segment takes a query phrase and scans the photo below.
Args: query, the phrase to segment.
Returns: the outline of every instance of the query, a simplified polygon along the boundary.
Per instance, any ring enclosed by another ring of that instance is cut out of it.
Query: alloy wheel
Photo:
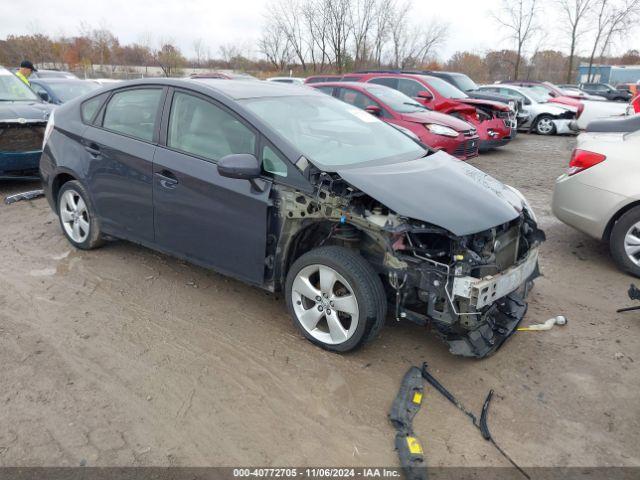
[[[539,134],[548,134],[552,133],[554,126],[552,119],[548,118],[544,117],[546,118],[541,118],[538,122],[536,128]]]
[[[637,222],[629,228],[625,236],[624,241],[624,248],[627,255],[631,262],[637,266],[640,266],[640,222]]]
[[[67,235],[76,243],[82,243],[89,237],[90,223],[88,210],[85,202],[81,196],[75,191],[70,189],[64,192],[60,200],[59,213],[63,227]]]
[[[325,265],[314,264],[301,269],[292,284],[291,298],[294,312],[301,326],[315,339],[324,343],[333,345],[343,343],[352,337],[357,327],[359,314],[358,302],[353,289],[346,279],[335,270]]]

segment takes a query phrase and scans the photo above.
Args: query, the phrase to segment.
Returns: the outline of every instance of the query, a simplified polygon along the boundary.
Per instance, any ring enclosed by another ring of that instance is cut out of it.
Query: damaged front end
[[[522,213],[513,221],[477,234],[459,237],[439,229],[422,225],[408,224],[394,234],[398,237],[394,243],[396,260],[403,263],[402,267],[389,271],[389,285],[396,290],[395,317],[430,326],[449,345],[451,353],[464,356],[481,358],[493,353],[517,327],[527,311],[526,297],[534,279],[538,276],[538,247],[545,237],[528,211],[524,208]]]
[[[321,174],[313,194],[284,190],[276,191],[275,210],[276,214],[272,220],[278,239],[271,244],[272,255],[268,265],[273,266],[274,289],[278,289],[278,279],[284,278],[288,267],[301,253],[322,245],[338,245],[354,249],[370,263],[383,281],[390,311],[397,320],[408,320],[431,329],[448,344],[453,354],[481,358],[493,353],[515,330],[527,310],[525,299],[534,279],[538,274],[538,247],[545,237],[525,203],[519,212],[512,210],[511,220],[481,232],[472,234],[454,234],[451,230],[401,215],[344,180],[338,175]],[[486,179],[479,183],[489,185]]]

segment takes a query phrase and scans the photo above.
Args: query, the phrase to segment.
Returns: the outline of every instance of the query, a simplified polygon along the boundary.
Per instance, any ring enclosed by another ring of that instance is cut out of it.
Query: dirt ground
[[[493,357],[480,361],[453,357],[437,339],[419,327],[390,320],[378,339],[356,354],[334,355],[311,345],[296,332],[281,299],[238,282],[126,242],[114,242],[89,253],[70,248],[44,198],[0,208],[0,466],[142,466],[283,465],[296,466],[398,466],[387,412],[407,367],[427,361],[438,378],[476,412],[491,387],[496,392],[489,419],[493,435],[522,466],[640,466],[640,373],[640,313],[615,314],[615,308],[631,304],[625,293],[633,279],[617,270],[608,254],[607,247],[558,222],[549,208],[553,181],[566,165],[575,139],[520,135],[513,143],[471,163],[521,190],[530,200],[548,237],[540,255],[543,277],[537,281],[524,324],[541,322],[560,313],[569,319],[568,326],[541,333],[518,332]],[[506,461],[475,431],[466,418],[429,387],[423,407],[413,423],[431,466],[507,466]],[[33,188],[32,183],[0,183],[0,196]]]

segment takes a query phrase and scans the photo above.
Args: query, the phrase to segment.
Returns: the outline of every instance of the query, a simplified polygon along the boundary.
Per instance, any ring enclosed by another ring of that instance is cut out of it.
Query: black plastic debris
[[[413,365],[404,376],[397,395],[392,405],[388,418],[396,430],[395,447],[399,457],[401,466],[408,480],[427,480],[426,464],[421,443],[414,435],[412,421],[421,407],[424,394],[424,383],[421,370]]]

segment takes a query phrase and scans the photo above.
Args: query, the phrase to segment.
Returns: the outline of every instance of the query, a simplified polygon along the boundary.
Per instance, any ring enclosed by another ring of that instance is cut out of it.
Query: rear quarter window
[[[94,124],[96,117],[97,113],[108,95],[108,93],[104,93],[100,95],[87,100],[82,103],[80,108],[82,121],[87,124]]]

